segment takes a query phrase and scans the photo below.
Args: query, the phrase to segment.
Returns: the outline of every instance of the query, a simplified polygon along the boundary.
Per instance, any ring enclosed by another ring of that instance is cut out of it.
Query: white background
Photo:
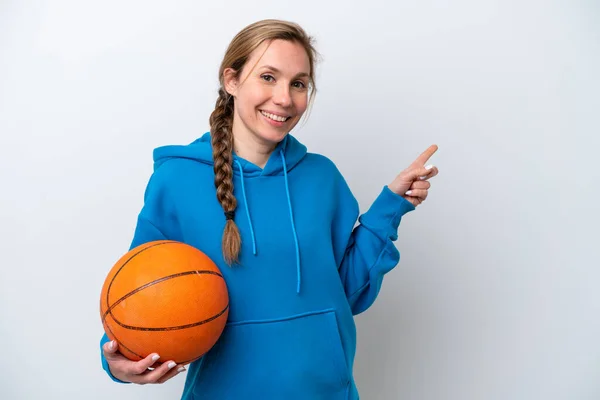
[[[328,155],[343,172],[365,212],[379,191],[429,145],[436,142],[440,149],[431,161],[440,169],[426,202],[402,220],[397,245],[402,255],[400,265],[387,276],[376,304],[357,318],[358,340],[355,374],[361,398],[427,400],[597,400],[600,396],[599,171],[594,159],[600,142],[600,4],[596,1],[389,1],[340,2],[226,1],[4,1],[0,1],[0,272],[0,399],[176,399],[182,394],[183,374],[161,386],[118,385],[101,370],[99,343],[102,332],[98,308],[100,290],[106,273],[129,246],[146,183],[152,169],[151,149],[162,144],[186,144],[208,130],[208,118],[216,98],[218,65],[231,38],[247,24],[266,17],[297,21],[315,38],[323,60],[317,69],[319,93],[307,124],[293,132],[311,151]]]

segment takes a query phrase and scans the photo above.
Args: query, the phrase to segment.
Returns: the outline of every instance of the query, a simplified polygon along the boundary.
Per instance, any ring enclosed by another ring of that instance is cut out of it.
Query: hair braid
[[[234,212],[237,206],[237,202],[233,192],[233,136],[232,132],[233,114],[233,99],[222,87],[219,91],[219,96],[216,102],[215,109],[212,113],[209,119],[213,152],[213,156],[216,194],[218,200],[225,212]],[[230,265],[235,262],[238,262],[238,258],[241,246],[241,239],[238,228],[233,219],[227,219],[224,230],[222,240],[222,250],[225,261]]]

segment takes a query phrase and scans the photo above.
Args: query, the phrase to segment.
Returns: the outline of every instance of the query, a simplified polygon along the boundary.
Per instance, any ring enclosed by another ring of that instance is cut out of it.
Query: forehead
[[[263,42],[251,55],[248,62],[255,70],[268,65],[273,67],[285,74],[296,75],[302,73],[310,74],[310,61],[304,47],[299,43],[283,40],[275,40],[270,42]]]

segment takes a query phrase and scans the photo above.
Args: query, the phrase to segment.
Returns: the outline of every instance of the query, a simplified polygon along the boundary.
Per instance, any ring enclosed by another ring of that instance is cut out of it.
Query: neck
[[[251,133],[245,130],[241,132],[234,127],[233,132],[234,141],[233,150],[236,155],[254,164],[260,168],[264,168],[271,154],[277,145],[260,139]]]

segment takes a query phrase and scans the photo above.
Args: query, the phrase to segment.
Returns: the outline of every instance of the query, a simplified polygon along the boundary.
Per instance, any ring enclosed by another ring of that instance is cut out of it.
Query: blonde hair
[[[238,260],[241,244],[239,231],[232,217],[238,203],[233,193],[233,135],[232,130],[234,110],[234,100],[224,88],[224,71],[228,68],[235,70],[235,78],[239,78],[252,52],[264,42],[280,39],[297,43],[303,46],[306,51],[310,64],[310,90],[309,109],[312,104],[316,93],[315,80],[315,65],[318,54],[313,45],[314,41],[297,23],[272,19],[267,19],[250,24],[239,32],[232,40],[227,49],[219,69],[219,78],[220,86],[215,107],[209,118],[215,177],[214,181],[217,198],[225,213],[231,216],[227,218],[222,238],[222,249],[224,260],[230,265]]]

